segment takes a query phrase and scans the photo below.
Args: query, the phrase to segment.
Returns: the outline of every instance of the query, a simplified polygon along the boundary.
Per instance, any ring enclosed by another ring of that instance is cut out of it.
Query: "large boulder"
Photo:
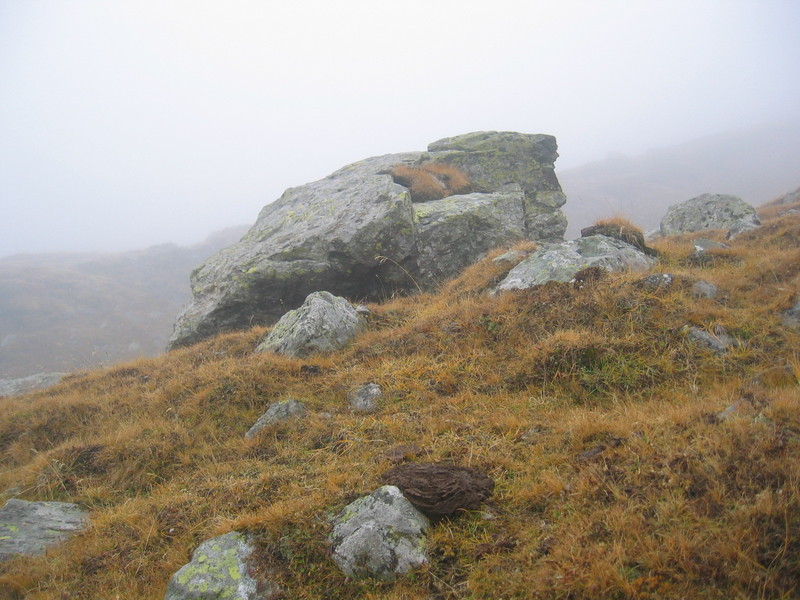
[[[324,353],[341,349],[366,327],[366,321],[347,300],[324,291],[311,293],[300,308],[288,312],[276,324],[257,348],[258,352],[270,351],[300,358],[313,353]]]
[[[524,289],[551,281],[568,282],[580,271],[592,267],[597,267],[610,271],[632,270],[637,271],[646,271],[655,264],[655,260],[633,246],[620,240],[600,235],[593,235],[575,240],[554,244],[545,245],[515,266],[497,286],[495,292],[516,289]]]
[[[481,132],[441,140],[430,145],[428,151],[373,157],[345,167],[323,179],[287,190],[278,200],[262,209],[257,221],[240,242],[216,254],[191,274],[192,299],[179,315],[169,347],[185,346],[224,331],[272,323],[288,310],[298,307],[309,293],[324,290],[349,298],[380,299],[393,293],[432,287],[444,278],[456,275],[463,267],[494,246],[523,239],[562,240],[567,221],[559,208],[566,202],[553,169],[558,149],[554,136],[499,132]],[[408,171],[427,169],[425,176],[435,183],[452,180],[452,172],[468,180],[468,185],[440,186],[443,194],[456,194],[429,202],[413,202],[410,178],[399,176],[398,164]]]
[[[348,577],[370,577],[386,581],[394,580],[397,575],[403,574],[428,562],[425,546],[425,532],[429,526],[429,520],[411,504],[395,486],[383,486],[368,496],[361,497],[346,507],[333,521],[333,530],[329,538],[332,545],[332,559]]]
[[[705,230],[731,230],[738,233],[757,227],[760,223],[756,210],[750,205],[737,196],[718,194],[704,194],[686,201],[670,206],[660,225],[660,231],[662,235],[673,235]]]
[[[86,528],[88,524],[88,512],[75,504],[60,502],[32,502],[11,498],[0,510],[0,562],[16,555],[35,555],[44,553],[49,547],[60,543]]]
[[[202,543],[194,552],[190,561],[174,574],[169,583],[164,600],[215,600],[223,598],[233,600],[268,600],[279,597],[279,589],[267,579],[253,577],[254,571],[250,565],[254,547],[245,535],[237,532],[231,532]]]

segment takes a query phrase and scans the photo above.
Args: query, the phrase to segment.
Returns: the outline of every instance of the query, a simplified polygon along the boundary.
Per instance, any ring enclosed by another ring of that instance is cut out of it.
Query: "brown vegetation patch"
[[[444,163],[429,163],[418,166],[411,166],[403,164],[396,165],[391,172],[394,182],[410,189],[411,198],[413,202],[423,202],[440,199],[453,195],[470,193],[473,189],[466,175],[454,166]]]

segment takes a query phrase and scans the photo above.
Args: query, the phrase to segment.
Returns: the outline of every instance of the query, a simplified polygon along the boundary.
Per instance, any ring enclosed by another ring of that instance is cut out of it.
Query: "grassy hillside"
[[[189,273],[212,253],[238,240],[246,228],[239,227],[219,232],[201,244],[184,248],[168,244],[139,251],[114,254],[72,254],[18,255],[0,259],[0,378],[19,378],[35,373],[93,368],[141,356],[154,356],[163,352],[171,333],[175,315],[190,296]]]
[[[204,539],[235,529],[255,533],[272,576],[293,599],[708,598],[796,598],[800,566],[800,332],[784,327],[779,313],[791,305],[800,288],[800,215],[771,218],[765,208],[765,225],[698,265],[691,258],[691,236],[658,242],[662,260],[654,270],[678,276],[673,287],[654,289],[640,284],[641,275],[611,274],[578,285],[554,283],[493,298],[482,293],[507,270],[484,259],[438,292],[374,304],[370,331],[341,353],[302,360],[252,352],[265,328],[227,335],[165,355],[71,377],[49,391],[0,401],[0,498],[76,501],[92,510],[91,529],[45,556],[0,563],[0,589],[6,598],[161,599],[170,577]],[[483,469],[496,480],[495,494],[485,508],[434,524],[428,538],[431,564],[394,584],[346,580],[328,557],[328,517],[359,496],[371,492],[397,455],[420,461],[443,461]],[[270,427],[253,441],[243,435],[270,403],[290,396],[305,401],[310,416]],[[381,411],[367,416],[349,411],[345,394],[367,381],[381,384],[386,396]],[[702,348],[683,333],[686,324],[713,331],[723,327],[741,343],[723,355]],[[694,299],[690,284],[700,278],[720,287],[719,299]]]

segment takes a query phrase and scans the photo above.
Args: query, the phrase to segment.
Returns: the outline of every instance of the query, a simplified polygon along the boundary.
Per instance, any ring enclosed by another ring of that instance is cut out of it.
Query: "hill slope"
[[[617,157],[558,172],[558,176],[568,200],[564,208],[569,221],[567,237],[579,236],[580,229],[591,224],[595,219],[617,213],[627,217],[646,229],[656,229],[668,206],[707,193],[721,193],[737,195],[753,205],[759,204],[796,188],[800,177],[800,122],[753,128],[702,138],[674,146],[652,150],[639,157]]]
[[[141,356],[153,356],[163,352],[171,333],[175,315],[190,296],[189,275],[192,269],[213,253],[237,240],[247,228],[239,227],[225,230],[211,236],[203,243],[188,248],[167,244],[140,251],[115,254],[76,254],[20,255],[0,259],[0,378],[18,378],[40,372],[65,371],[95,367]]]
[[[489,599],[506,598],[788,598],[796,594],[800,541],[800,439],[799,332],[782,324],[781,312],[793,304],[800,286],[800,214],[773,218],[765,208],[763,227],[738,237],[729,250],[713,251],[701,264],[693,260],[691,237],[657,241],[662,257],[656,271],[675,275],[672,287],[647,287],[638,275],[612,274],[578,285],[554,283],[493,298],[481,293],[505,271],[487,258],[439,292],[372,305],[371,329],[341,353],[302,360],[252,352],[265,329],[227,335],[167,354],[69,378],[51,390],[0,401],[0,498],[55,499],[81,503],[91,510],[92,528],[43,557],[0,563],[0,587],[9,598],[161,599],[170,577],[202,541],[235,528],[257,536],[265,567],[289,598]],[[345,579],[329,558],[327,518],[358,496],[371,492],[397,455],[419,461],[442,461],[482,469],[496,481],[495,493],[484,508],[436,523],[428,535],[429,566],[391,584]],[[243,435],[271,402],[292,397],[305,401],[311,413],[305,418],[271,426],[252,441]],[[380,411],[369,416],[349,410],[345,394],[365,382],[378,382],[386,394]],[[724,329],[739,342],[722,355],[700,346],[684,334],[687,324],[718,333]],[[718,299],[694,298],[691,283],[702,278],[720,287]]]

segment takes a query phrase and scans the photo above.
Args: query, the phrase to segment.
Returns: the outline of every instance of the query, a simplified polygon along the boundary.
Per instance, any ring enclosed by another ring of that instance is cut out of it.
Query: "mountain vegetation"
[[[69,376],[52,389],[0,400],[0,497],[75,502],[91,510],[90,529],[40,557],[16,558],[0,564],[0,598],[161,599],[169,580],[202,541],[235,529],[257,539],[261,565],[289,598],[364,599],[683,598],[792,598],[799,594],[800,547],[800,332],[781,318],[800,290],[800,215],[770,205],[761,209],[762,225],[697,259],[691,234],[651,241],[660,258],[650,274],[670,274],[671,285],[652,285],[640,274],[599,272],[495,296],[485,294],[511,267],[493,252],[436,291],[372,303],[370,328],[342,351],[300,359],[254,351],[267,327],[222,335],[163,355]],[[448,463],[481,470],[495,480],[494,494],[482,507],[434,522],[427,539],[430,564],[392,583],[346,578],[329,559],[330,518],[357,497],[373,492],[392,465],[403,461]],[[304,417],[272,424],[250,439],[244,434],[272,402],[300,398],[309,409]],[[385,392],[379,411],[367,414],[351,411],[346,398],[352,390],[373,381]],[[708,348],[686,333],[688,326],[734,340],[725,351]],[[692,293],[697,280],[718,286],[715,299]],[[703,235],[722,242],[722,231]]]

